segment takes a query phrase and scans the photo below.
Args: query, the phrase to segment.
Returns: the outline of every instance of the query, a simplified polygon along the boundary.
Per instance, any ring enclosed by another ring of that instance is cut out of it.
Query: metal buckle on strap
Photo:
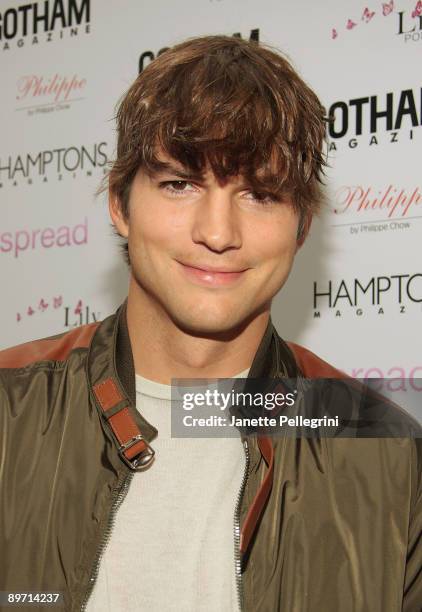
[[[155,452],[149,444],[141,434],[137,434],[139,435],[134,436],[119,448],[119,453],[122,458],[127,465],[132,469],[139,470],[144,468],[148,466],[152,461],[154,457]],[[143,441],[146,446],[146,448],[132,458],[130,459],[126,457],[125,452],[139,441]]]

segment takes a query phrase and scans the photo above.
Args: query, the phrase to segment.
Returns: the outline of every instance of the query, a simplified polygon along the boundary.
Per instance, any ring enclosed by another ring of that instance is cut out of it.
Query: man
[[[2,443],[0,588],[7,591],[62,591],[66,610],[235,610],[275,612],[418,612],[422,599],[420,440],[409,438],[319,438],[254,435],[235,438],[185,439],[170,437],[171,378],[341,377],[341,373],[302,347],[281,340],[270,320],[271,301],[288,277],[297,249],[302,245],[322,199],[321,180],[325,126],[324,111],[316,96],[280,54],[256,43],[223,36],[209,36],[190,40],[171,48],[149,65],[131,87],[119,107],[117,157],[109,176],[110,212],[115,229],[123,238],[131,274],[128,298],[115,314],[101,322],[4,351],[0,357]]]

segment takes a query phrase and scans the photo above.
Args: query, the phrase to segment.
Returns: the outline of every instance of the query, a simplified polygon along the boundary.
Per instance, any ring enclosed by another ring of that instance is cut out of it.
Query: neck
[[[136,373],[150,380],[169,385],[172,378],[217,378],[232,377],[250,367],[261,340],[267,327],[270,315],[269,307],[245,324],[240,325],[236,330],[205,336],[194,335],[180,328],[159,305],[151,300],[132,278],[130,284],[127,305],[127,322]]]

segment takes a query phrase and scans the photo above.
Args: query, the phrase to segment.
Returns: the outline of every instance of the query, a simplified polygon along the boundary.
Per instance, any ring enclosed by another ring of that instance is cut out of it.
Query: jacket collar
[[[258,347],[248,374],[248,378],[259,378],[296,377],[298,372],[297,365],[292,352],[288,346],[279,336],[270,317],[266,329]],[[133,359],[127,323],[127,299],[117,311],[115,342],[115,361],[117,374],[132,404],[136,405],[135,375]]]
[[[292,352],[286,343],[279,336],[274,326],[270,317],[267,326],[252,363],[248,376],[248,378],[269,378],[288,377],[295,378],[298,374],[298,367]]]
[[[136,393],[134,364],[127,323],[127,299],[115,314],[104,320],[99,326],[91,342],[87,363],[87,372],[91,394],[99,412],[107,436],[113,440],[123,461],[132,469],[137,470],[142,469],[152,461],[154,452],[149,444],[157,435],[157,429],[143,418],[136,408]],[[257,350],[247,378],[272,378],[285,377],[294,378],[301,375],[294,357],[287,344],[279,337],[270,319]],[[272,488],[274,464],[274,450],[271,437],[257,435],[256,445],[267,466],[266,474],[247,512],[240,534],[240,551],[245,556]]]
[[[136,409],[135,372],[127,322],[127,298],[115,314],[101,322],[92,340],[89,350],[87,369],[89,384],[94,396],[94,400],[101,415],[110,425],[110,418],[114,416],[118,409],[127,408],[128,417],[133,420],[147,442],[151,442],[158,433],[155,427],[144,419]],[[289,347],[278,335],[270,318],[266,329],[257,350],[247,378],[286,377],[296,377],[298,372],[295,359]]]

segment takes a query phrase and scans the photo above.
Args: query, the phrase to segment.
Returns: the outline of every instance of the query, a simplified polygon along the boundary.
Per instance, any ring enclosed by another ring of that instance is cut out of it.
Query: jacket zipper
[[[247,439],[245,439],[243,443],[245,454],[245,466],[242,480],[236,503],[234,517],[234,546],[235,568],[236,584],[237,588],[238,602],[240,612],[243,610],[243,594],[241,568],[240,543],[240,509],[248,476],[249,466],[249,448]]]
[[[111,509],[106,528],[101,539],[96,555],[93,567],[91,571],[88,588],[85,594],[81,607],[81,612],[86,610],[87,603],[92,592],[98,576],[101,559],[105,549],[110,539],[115,522],[115,517],[118,509],[126,496],[130,483],[134,475],[134,472],[130,472],[124,475],[123,479],[119,480],[118,484],[113,495]]]
[[[105,549],[110,539],[114,524],[117,511],[126,496],[131,481],[135,472],[129,472],[119,484],[113,497],[111,509],[106,529],[101,540],[95,559],[91,573],[88,588],[81,606],[81,612],[84,612],[98,576],[101,559]],[[245,453],[245,464],[243,476],[235,507],[234,522],[235,571],[239,609],[242,612],[243,608],[243,596],[241,570],[240,541],[240,509],[247,480],[249,468],[249,448],[248,441],[244,440],[243,445]]]

